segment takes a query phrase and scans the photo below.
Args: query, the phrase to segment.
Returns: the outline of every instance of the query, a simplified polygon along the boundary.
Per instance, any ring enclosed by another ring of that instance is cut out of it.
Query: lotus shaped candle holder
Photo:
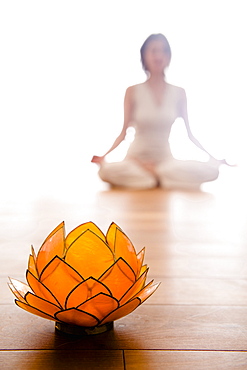
[[[36,255],[33,246],[29,259],[26,274],[27,285],[15,279],[10,279],[9,287],[17,298],[15,302],[21,308],[33,314],[55,321],[55,326],[58,330],[73,334],[94,334],[101,333],[112,328],[114,321],[130,313],[143,303],[159,286],[151,281],[145,286],[148,269],[147,265],[143,264],[145,247],[137,254],[133,245],[130,240],[121,229],[113,222],[105,235],[93,222],[84,223],[73,230],[65,237],[65,226],[63,221],[47,237]]]

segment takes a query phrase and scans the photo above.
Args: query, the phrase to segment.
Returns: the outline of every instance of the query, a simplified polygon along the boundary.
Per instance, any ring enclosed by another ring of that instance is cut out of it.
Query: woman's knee
[[[126,162],[114,163],[103,164],[99,170],[99,177],[104,181],[116,186],[120,186],[128,188],[139,189],[148,189],[153,188],[157,186],[157,180],[152,174],[136,165],[135,163],[130,162]]]

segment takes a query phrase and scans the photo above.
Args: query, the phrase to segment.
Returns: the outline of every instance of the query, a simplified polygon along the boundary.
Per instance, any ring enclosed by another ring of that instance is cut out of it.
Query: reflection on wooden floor
[[[234,169],[234,179],[227,169],[218,182],[205,186],[203,192],[166,191],[158,189],[147,191],[136,191],[112,190],[98,180],[93,171],[77,181],[77,185],[69,186],[69,180],[59,191],[51,193],[2,194],[0,218],[1,223],[0,236],[1,259],[0,286],[1,343],[0,358],[1,369],[115,369],[247,369],[247,197],[243,180],[244,174]],[[12,296],[7,287],[7,277],[11,276],[24,281],[27,262],[31,243],[37,251],[47,234],[64,219],[67,232],[81,223],[92,220],[105,232],[113,220],[128,234],[138,251],[146,246],[146,262],[150,268],[149,277],[162,282],[156,293],[145,303],[130,315],[115,322],[114,331],[89,338],[74,338],[55,333],[53,323],[25,312],[14,305]]]

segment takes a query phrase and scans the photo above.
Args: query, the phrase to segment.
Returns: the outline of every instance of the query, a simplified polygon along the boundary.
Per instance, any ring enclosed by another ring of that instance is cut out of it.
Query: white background
[[[246,42],[247,31],[244,0],[154,0],[150,1],[140,0],[98,0],[92,1],[64,0],[0,0],[0,119],[1,128],[0,147],[1,197],[17,197],[41,193],[62,193],[66,190],[82,189],[87,183],[86,172],[96,165],[89,163],[93,154],[101,155],[107,150],[121,129],[123,121],[123,99],[126,87],[144,81],[145,77],[140,64],[139,49],[148,34],[160,32],[166,35],[172,47],[172,62],[166,77],[169,82],[184,87],[187,93],[190,121],[194,134],[211,153],[220,158],[225,157],[244,165],[246,153],[245,145],[246,105],[246,67],[247,63]],[[172,144],[175,156],[198,156],[187,143],[186,136],[179,134],[175,126]],[[182,122],[176,124],[182,129]]]

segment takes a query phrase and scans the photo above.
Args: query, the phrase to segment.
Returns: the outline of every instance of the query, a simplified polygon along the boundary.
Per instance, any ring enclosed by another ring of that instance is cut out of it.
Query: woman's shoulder
[[[170,84],[167,84],[168,90],[171,96],[177,101],[182,102],[186,102],[187,98],[186,97],[186,93],[185,89],[179,86]]]
[[[126,98],[134,101],[135,100],[137,96],[142,95],[142,91],[145,90],[145,85],[144,83],[140,83],[138,84],[132,85],[127,88],[126,91]]]
[[[180,94],[185,94],[185,89],[179,86],[168,83],[167,84],[168,88],[171,90]]]
[[[141,83],[129,86],[126,90],[126,91],[130,92],[134,92],[132,91],[138,90],[144,88],[145,84],[144,82],[142,83]]]

